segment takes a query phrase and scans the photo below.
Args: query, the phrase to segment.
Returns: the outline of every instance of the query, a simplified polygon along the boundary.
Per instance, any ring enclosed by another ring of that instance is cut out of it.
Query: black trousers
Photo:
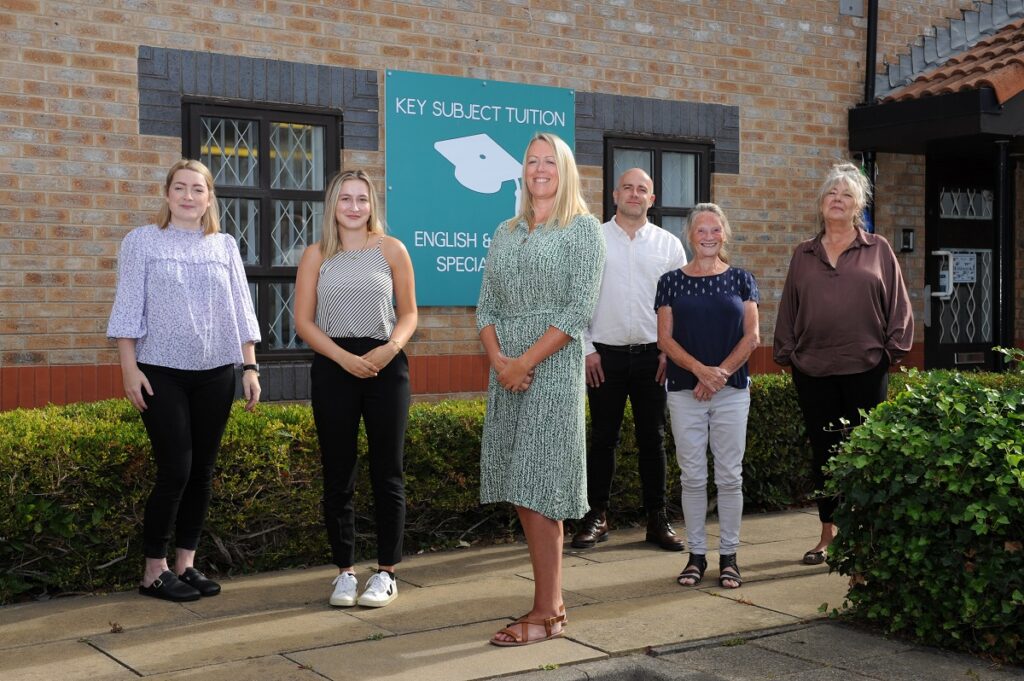
[[[822,490],[825,482],[824,467],[832,456],[836,447],[845,439],[851,429],[863,422],[858,410],[869,411],[887,398],[889,361],[883,355],[883,360],[873,369],[857,374],[816,377],[808,376],[792,366],[792,376],[812,449],[812,469],[816,490]],[[838,499],[833,496],[823,496],[818,499],[819,519],[824,523],[831,523]],[[840,425],[840,418],[845,418],[850,424],[845,428]]]
[[[213,472],[220,443],[229,415],[235,389],[234,368],[231,364],[208,370],[182,370],[146,364],[138,364],[153,389],[154,395],[142,394],[147,406],[141,415],[151,442],[157,468],[156,481],[145,508],[143,535],[143,550],[146,558],[165,558],[173,526],[176,548],[196,550],[210,501]]]
[[[377,557],[379,565],[395,565],[401,561],[406,508],[404,489],[404,441],[411,395],[407,356],[401,351],[375,378],[357,378],[325,356],[315,353],[311,369],[311,402],[320,445],[324,479],[323,512],[334,563],[339,567],[351,566],[355,559],[355,519],[353,499],[357,473],[357,442],[360,418],[364,420],[368,445],[368,456],[377,530]],[[361,355],[386,342],[369,338],[333,339],[337,344],[353,354]]]
[[[649,512],[665,507],[666,457],[664,447],[666,396],[665,387],[656,381],[659,352],[654,346],[635,354],[608,346],[594,344],[601,358],[605,381],[596,388],[587,387],[591,419],[591,442],[587,454],[588,504],[593,511],[607,511],[612,481],[616,468],[615,451],[619,441],[626,400],[631,402],[638,450],[638,463],[645,511]]]

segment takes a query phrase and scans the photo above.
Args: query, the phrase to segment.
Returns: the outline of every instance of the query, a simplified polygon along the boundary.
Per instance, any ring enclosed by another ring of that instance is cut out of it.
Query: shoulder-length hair
[[[825,221],[822,206],[824,199],[833,188],[842,184],[847,186],[853,191],[855,202],[854,225],[859,228],[865,227],[863,212],[871,198],[871,188],[869,180],[857,166],[849,162],[841,162],[833,165],[819,189],[817,200],[817,219],[819,231],[823,231],[825,227]]]
[[[203,176],[206,184],[209,196],[209,205],[201,220],[204,235],[217,234],[220,230],[219,207],[215,192],[214,181],[211,171],[200,161],[189,159],[180,159],[171,166],[167,173],[164,185],[164,199],[168,194],[175,174],[180,170],[188,170],[196,172]],[[162,229],[166,228],[171,222],[171,214],[169,204],[165,201],[158,214],[157,225]]]
[[[370,209],[366,227],[368,233],[375,233],[384,234],[386,230],[384,222],[380,215],[380,205],[374,184],[367,173],[361,169],[338,172],[331,179],[325,191],[324,209],[320,240],[321,257],[326,260],[332,257],[342,250],[342,246],[338,232],[336,216],[336,211],[343,183],[350,180],[358,180],[365,183],[369,197]]]
[[[694,229],[696,220],[699,215],[705,213],[709,213],[718,217],[722,225],[724,238],[723,243],[719,251],[719,259],[727,263],[729,262],[729,255],[727,249],[727,244],[731,241],[732,233],[730,224],[726,215],[722,208],[714,203],[707,202],[697,204],[692,208],[687,221],[686,234],[686,238],[691,247],[696,252],[694,241]]]
[[[565,227],[577,216],[590,213],[582,194],[580,177],[573,153],[566,143],[554,133],[541,131],[534,134],[527,147],[523,162],[522,195],[519,211],[510,224],[511,229],[522,219],[534,225],[534,211],[533,198],[526,181],[525,174],[530,145],[539,139],[546,142],[553,148],[558,176],[558,185],[551,217],[545,225],[547,227]]]

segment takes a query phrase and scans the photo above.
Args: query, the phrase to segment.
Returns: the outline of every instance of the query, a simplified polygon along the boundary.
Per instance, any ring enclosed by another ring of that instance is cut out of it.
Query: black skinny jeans
[[[887,398],[889,360],[883,355],[883,359],[878,366],[865,372],[855,374],[818,377],[808,376],[792,366],[792,376],[812,450],[812,470],[816,490],[822,490],[826,479],[823,468],[832,456],[836,447],[845,439],[851,430],[863,422],[858,410],[869,411]],[[838,500],[835,496],[820,496],[817,502],[820,520],[824,523],[831,523]],[[840,418],[848,419],[849,426],[844,428],[840,424]]]
[[[612,481],[616,467],[615,451],[618,446],[626,399],[631,401],[638,451],[638,463],[645,511],[650,512],[664,508],[666,501],[666,459],[664,443],[666,396],[665,387],[656,381],[659,352],[656,347],[634,354],[595,343],[595,348],[600,355],[605,381],[596,388],[587,387],[591,419],[591,442],[587,454],[588,505],[594,511],[607,511]]]
[[[334,563],[339,567],[352,566],[355,559],[355,519],[353,499],[357,472],[357,441],[360,418],[364,419],[367,436],[369,467],[373,492],[377,530],[377,557],[379,565],[395,565],[401,561],[406,508],[404,489],[404,440],[411,394],[407,358],[404,352],[400,352],[375,378],[357,378],[325,356],[315,354],[311,368],[311,402],[320,445],[324,479],[323,514]],[[386,342],[369,338],[335,338],[334,342],[351,353],[361,355]]]
[[[188,550],[197,548],[210,500],[213,473],[220,442],[228,419],[235,390],[234,366],[229,365],[207,370],[183,370],[146,364],[138,364],[153,390],[154,395],[142,394],[148,408],[140,413],[151,442],[157,468],[156,481],[145,508],[143,535],[143,550],[146,558],[165,559],[173,527],[175,534],[175,547]]]

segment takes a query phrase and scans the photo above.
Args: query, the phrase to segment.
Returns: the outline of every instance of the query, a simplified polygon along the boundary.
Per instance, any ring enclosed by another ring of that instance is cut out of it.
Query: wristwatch
[[[251,371],[255,372],[257,377],[261,376],[260,375],[259,368],[259,364],[242,364],[242,372]]]

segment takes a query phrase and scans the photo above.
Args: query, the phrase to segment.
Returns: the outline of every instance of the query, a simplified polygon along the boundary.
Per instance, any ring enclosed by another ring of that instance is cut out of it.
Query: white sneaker
[[[397,597],[397,583],[393,576],[384,571],[379,571],[370,577],[363,593],[358,600],[358,605],[366,607],[381,607],[387,605]]]
[[[333,581],[334,589],[329,601],[330,605],[341,607],[349,607],[356,604],[357,580],[354,574],[350,572],[345,572],[339,574]]]

